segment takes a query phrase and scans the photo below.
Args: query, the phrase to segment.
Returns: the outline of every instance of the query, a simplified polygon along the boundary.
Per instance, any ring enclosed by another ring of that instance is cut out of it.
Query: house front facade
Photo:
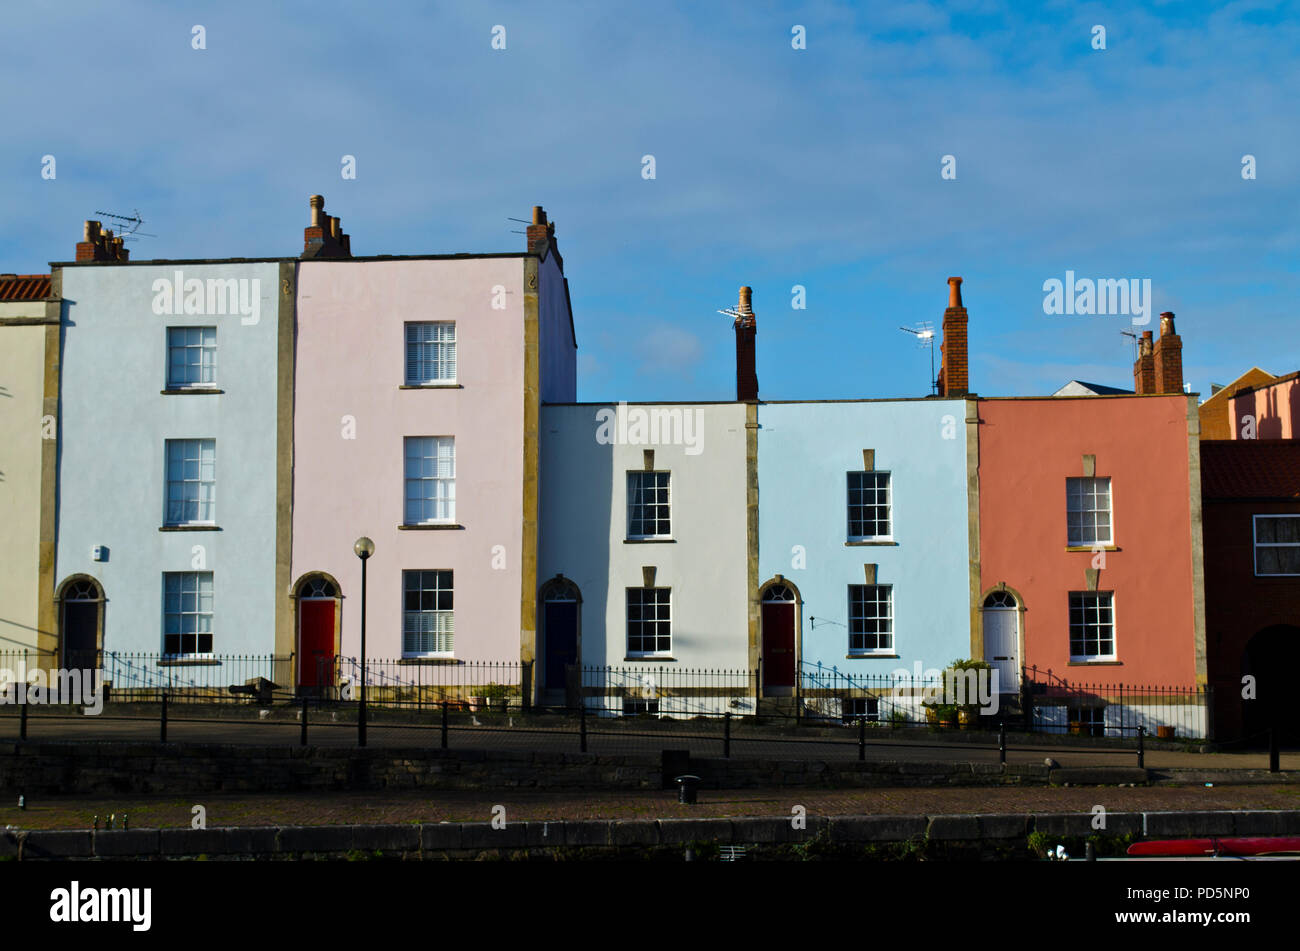
[[[753,665],[747,649],[750,563],[747,442],[753,405],[730,403],[658,404],[639,403],[548,405],[542,408],[542,527],[538,577],[539,683],[545,703],[574,705],[579,690],[589,708],[611,714],[753,713]]]
[[[1206,645],[1209,680],[1213,688],[1216,736],[1225,740],[1242,738],[1261,746],[1270,727],[1290,732],[1294,705],[1293,671],[1300,667],[1300,443],[1293,440],[1211,440],[1201,443],[1205,544]]]
[[[1077,725],[1094,733],[1174,724],[1184,735],[1205,735],[1206,718],[1194,691],[1206,682],[1197,410],[1194,396],[1171,393],[1151,395],[980,399],[979,404],[979,609],[984,653],[1014,645],[1036,684],[1049,684],[1062,702],[1039,702],[1033,712],[1042,727]],[[1180,691],[1175,695],[1128,690],[1122,703],[1106,704],[1097,697],[1122,685],[1155,685]],[[1081,693],[1074,703],[1062,685],[1093,689],[1097,699]]]
[[[493,682],[516,692],[525,689],[535,652],[536,623],[538,421],[541,401],[574,399],[576,349],[566,286],[551,227],[538,207],[525,253],[358,258],[346,254],[310,256],[311,234],[298,269],[294,436],[292,579],[281,592],[291,612],[296,685],[311,690],[358,682],[362,623],[362,563],[353,546],[363,536],[374,542],[365,566],[368,683],[397,692]]]
[[[276,664],[287,660],[286,616],[277,606],[276,580],[288,578],[289,432],[280,422],[292,411],[280,354],[292,344],[292,264],[278,261],[142,261],[94,254],[104,238],[90,222],[76,262],[55,265],[55,279],[63,287],[58,520],[54,599],[58,649],[68,666],[101,660],[115,687],[228,683],[255,675],[281,680]],[[211,670],[219,655],[255,655],[269,660],[256,670]]]
[[[0,524],[3,528],[6,554],[4,571],[0,571],[0,658],[48,669],[57,665],[58,634],[54,616],[53,588],[59,379],[59,306],[57,290],[50,275],[0,275]]]
[[[951,398],[830,402],[764,402],[758,407],[759,582],[755,593],[758,620],[750,652],[761,664],[763,694],[774,697],[799,694],[806,709],[819,710],[820,697],[842,697],[847,690],[879,688],[900,670],[906,682],[931,680],[954,660],[971,656],[967,399]],[[897,712],[916,719],[922,696],[910,692],[898,698]],[[878,700],[863,693],[864,716],[884,716]]]

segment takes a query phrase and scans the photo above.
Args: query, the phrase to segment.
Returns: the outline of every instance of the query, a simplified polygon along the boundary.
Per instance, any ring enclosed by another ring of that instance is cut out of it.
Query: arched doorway
[[[58,665],[65,669],[97,669],[102,667],[102,654],[106,597],[98,580],[88,575],[74,575],[65,580],[58,590],[56,597],[59,626],[58,649]]]
[[[334,577],[322,572],[314,572],[303,576],[295,587],[297,682],[299,691],[316,692],[335,684],[337,676],[337,659],[341,643],[341,590]]]
[[[1017,693],[1020,689],[1021,667],[1021,605],[1014,593],[1003,586],[987,594],[982,607],[982,620],[984,660],[998,671],[999,694]]]
[[[798,667],[799,594],[795,586],[778,575],[760,590],[760,620],[762,691],[764,696],[794,696]]]
[[[1284,744],[1300,742],[1300,733],[1295,724],[1295,702],[1294,671],[1300,668],[1300,627],[1289,625],[1275,625],[1258,631],[1247,644],[1242,659],[1242,674],[1254,676],[1255,699],[1242,699],[1245,738],[1263,743],[1265,731],[1272,727],[1280,730],[1280,741]]]
[[[541,655],[543,659],[541,686],[544,703],[570,703],[576,696],[578,682],[570,676],[570,669],[576,670],[581,653],[581,594],[577,584],[558,574],[543,586],[540,599],[542,603]]]

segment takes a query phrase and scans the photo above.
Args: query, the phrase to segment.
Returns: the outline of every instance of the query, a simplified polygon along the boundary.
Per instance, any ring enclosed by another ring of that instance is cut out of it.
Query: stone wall
[[[644,789],[671,786],[673,776],[688,772],[700,776],[705,788],[738,788],[768,786],[809,787],[1047,785],[1053,776],[1046,766],[981,764],[691,758],[666,767],[667,758],[656,755],[605,755],[576,753],[376,748],[268,747],[193,744],[28,742],[0,744],[0,791],[34,794],[186,794],[196,792],[243,792],[427,788]],[[1124,769],[1104,782],[1145,782],[1145,772]]]

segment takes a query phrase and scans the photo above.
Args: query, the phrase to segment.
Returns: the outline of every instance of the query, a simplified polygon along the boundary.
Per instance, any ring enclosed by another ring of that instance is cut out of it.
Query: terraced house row
[[[763,401],[757,381],[757,319],[748,287],[735,308],[737,399],[727,402],[577,403],[575,322],[553,223],[536,207],[523,252],[361,257],[317,195],[297,258],[130,261],[120,239],[89,221],[73,262],[53,263],[50,275],[0,278],[1,520],[7,564],[0,576],[0,650],[26,650],[44,667],[101,665],[115,685],[230,683],[233,655],[274,657],[267,678],[298,692],[332,691],[359,677],[363,535],[374,542],[365,570],[369,683],[390,689],[463,682],[474,664],[493,664],[491,679],[541,704],[582,703],[606,713],[754,712],[796,704],[811,715],[884,717],[921,699],[880,685],[968,658],[991,664],[1007,706],[1038,691],[1037,718],[1101,733],[1122,720],[1204,736],[1217,719],[1242,724],[1233,686],[1250,652],[1230,638],[1215,675],[1217,634],[1207,643],[1199,402],[1185,391],[1172,313],[1142,343],[1132,394],[1075,382],[1053,397],[979,397],[970,387],[962,280],[950,277],[937,393],[926,397],[838,401]],[[1280,619],[1296,590],[1294,506],[1276,500],[1267,529]],[[1280,629],[1270,659],[1296,642],[1272,616],[1257,621]],[[1140,684],[1179,692],[1157,706]]]

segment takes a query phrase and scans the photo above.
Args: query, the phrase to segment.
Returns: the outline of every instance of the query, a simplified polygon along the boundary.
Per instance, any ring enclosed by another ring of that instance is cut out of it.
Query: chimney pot
[[[329,217],[329,229],[331,237],[337,240],[340,234],[340,217]]]
[[[324,208],[324,198],[320,195],[313,195],[309,197],[309,203],[311,211],[311,227],[321,227],[321,219]]]
[[[963,306],[961,296],[960,286],[963,281],[962,277],[957,276],[948,278],[948,282],[950,289],[948,306],[951,308],[959,308]]]
[[[542,206],[533,206],[533,224],[547,224],[547,219],[546,214]]]
[[[943,337],[941,347],[941,367],[936,384],[937,394],[942,397],[966,396],[969,391],[967,340],[967,315],[961,299],[960,286],[963,281],[962,277],[949,277],[948,281],[949,287],[949,302],[943,318]]]
[[[756,320],[752,311],[752,289],[748,286],[742,286],[739,292],[738,315],[733,324],[736,338],[736,380],[738,401],[758,400],[758,383],[756,373],[756,355],[755,350]]]

